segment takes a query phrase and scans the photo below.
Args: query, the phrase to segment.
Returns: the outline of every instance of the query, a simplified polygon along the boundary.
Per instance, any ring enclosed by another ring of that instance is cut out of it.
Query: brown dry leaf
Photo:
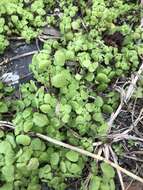
[[[46,35],[55,36],[56,37],[60,37],[60,32],[56,29],[53,27],[51,27],[45,26],[43,29],[42,33]]]

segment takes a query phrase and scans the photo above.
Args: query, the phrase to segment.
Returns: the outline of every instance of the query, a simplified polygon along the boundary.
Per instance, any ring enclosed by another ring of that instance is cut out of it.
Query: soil
[[[124,37],[120,32],[116,32],[110,35],[111,34],[105,34],[103,35],[103,39],[106,45],[116,47],[119,49],[121,49],[124,38]]]

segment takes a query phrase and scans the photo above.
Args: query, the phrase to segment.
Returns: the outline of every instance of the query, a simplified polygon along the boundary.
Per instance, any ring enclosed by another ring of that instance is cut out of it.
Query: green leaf
[[[78,30],[80,28],[80,24],[79,20],[76,20],[72,22],[71,25],[73,29],[74,30]]]
[[[89,190],[99,190],[101,182],[101,178],[97,176],[92,176],[89,186]]]
[[[81,167],[78,165],[74,163],[72,164],[71,165],[69,171],[74,174],[79,174],[81,171]]]
[[[28,186],[27,190],[40,190],[41,189],[41,185],[37,184],[33,183],[35,184],[31,183],[29,183]]]
[[[95,77],[94,73],[87,73],[86,80],[90,82],[93,81],[94,77]],[[81,77],[82,79],[82,76]]]
[[[60,166],[61,171],[64,173],[66,173],[66,171],[67,171],[65,162],[61,161]]]
[[[40,110],[44,113],[49,113],[50,109],[51,111],[51,106],[47,104],[44,104],[40,106]]]
[[[32,66],[35,65],[39,73],[46,71],[48,67],[50,64],[50,60],[48,58],[48,54],[47,54],[44,52],[40,52],[39,54],[35,54],[32,60]]]
[[[108,85],[104,83],[100,83],[98,87],[97,86],[97,91],[103,92],[103,91],[107,89]]]
[[[114,180],[112,178],[110,181],[110,190],[115,190],[116,189]]]
[[[0,102],[0,113],[4,113],[8,112],[8,108],[6,103],[2,102]]]
[[[48,125],[49,122],[47,116],[43,114],[36,112],[33,114],[33,121],[35,125],[39,127],[43,127],[47,125]]]
[[[28,108],[24,110],[22,114],[22,115],[24,119],[28,118],[32,113],[32,109],[30,108]]]
[[[66,158],[71,161],[73,162],[77,162],[79,158],[79,154],[76,152],[72,151],[68,151],[66,154]]]
[[[5,164],[5,156],[1,154],[0,155],[0,167],[4,166]]]
[[[25,132],[27,133],[28,132],[32,129],[33,125],[33,124],[32,120],[26,120],[23,125],[24,131]]]
[[[85,106],[88,112],[92,112],[94,109],[93,104],[89,103],[88,102]]]
[[[15,155],[13,151],[9,151],[11,152],[6,152],[5,157],[5,164],[8,165],[13,164],[15,161]]]
[[[64,123],[68,123],[70,116],[69,114],[65,114],[62,118],[62,122]]]
[[[139,86],[139,87],[136,88],[136,90],[133,95],[134,98],[143,98],[143,88]]]
[[[50,179],[51,181],[52,177],[50,164],[49,166],[48,164],[43,167],[39,169],[39,178],[42,179]]]
[[[101,183],[100,190],[110,190],[110,185],[109,187],[108,183]]]
[[[2,174],[7,182],[13,182],[14,180],[14,166],[12,165],[6,165],[2,168],[1,172],[2,170]]]
[[[57,50],[54,56],[54,64],[57,65],[64,66],[66,58],[65,52],[62,50]]]
[[[12,148],[9,142],[5,141],[1,141],[3,142],[0,142],[0,153],[4,154],[8,153],[12,151]]]
[[[95,106],[98,107],[102,107],[104,102],[103,103],[103,99],[99,96],[97,96],[95,102]]]
[[[14,15],[12,15],[11,18],[12,22],[16,24],[17,23],[19,19],[18,20],[18,16]]]
[[[95,121],[102,122],[104,121],[102,113],[98,112],[100,113],[95,113],[93,117]]]
[[[88,68],[90,66],[91,62],[90,60],[84,60],[82,63],[82,65],[86,68]]]
[[[108,124],[107,123],[103,123],[100,127],[99,125],[98,132],[98,134],[102,136],[107,134],[107,132],[109,128]]]
[[[70,50],[67,50],[65,51],[66,55],[66,60],[74,60],[75,56],[75,55],[74,51]]]
[[[44,97],[44,103],[49,104],[51,100],[51,95],[49,94],[45,94]]]
[[[22,151],[22,149],[18,152],[16,156],[17,160],[18,163],[22,163],[26,164],[27,162],[28,161],[29,161],[32,155],[33,151],[32,152],[31,148],[27,147],[24,148],[27,148]]]
[[[102,108],[103,110],[103,112],[111,114],[113,111],[113,110],[112,106],[108,105],[109,104],[104,104]]]
[[[13,183],[8,183],[4,184],[1,188],[0,186],[0,190],[13,190]]]
[[[80,93],[82,99],[85,100],[88,98],[88,94],[85,90],[81,90]]]
[[[0,131],[0,138],[4,137],[5,134],[4,133],[1,129]]]
[[[1,91],[4,87],[4,84],[0,81],[0,89]]]
[[[16,146],[15,137],[11,134],[7,134],[6,136],[6,140],[11,144],[12,148],[16,148]]]
[[[38,151],[42,150],[42,143],[40,139],[38,138],[34,138],[33,140],[32,138],[31,145],[32,150],[40,150]]]
[[[52,77],[51,81],[53,86],[57,88],[61,88],[67,86],[69,82],[70,78],[70,75],[69,74],[65,72],[60,72],[62,73],[56,74],[56,75]]]
[[[111,179],[115,177],[115,172],[113,168],[108,164],[106,163],[102,163],[101,165],[101,169],[103,173],[103,174],[106,178]]]
[[[31,158],[27,166],[28,170],[34,170],[38,168],[39,166],[39,162],[37,158]]]
[[[6,86],[4,89],[5,92],[10,93],[14,91],[12,90],[14,90],[12,86]]]
[[[54,153],[51,155],[50,162],[52,166],[54,166],[58,165],[59,161],[59,154],[58,153]]]
[[[61,107],[62,112],[66,113],[70,113],[72,108],[71,107],[71,106],[67,104],[62,106]]]
[[[106,74],[102,73],[100,73],[98,74],[97,75],[96,79],[98,82],[107,83],[109,82],[109,80]]]
[[[95,71],[97,69],[98,65],[98,63],[94,63],[90,64],[90,65],[88,69],[90,73],[91,71],[91,73]]]
[[[19,135],[16,137],[16,141],[18,145],[19,144],[26,146],[30,144],[31,140],[31,138],[27,135]]]
[[[40,162],[47,162],[48,159],[49,161],[49,154],[46,152],[41,152],[39,159]]]
[[[77,73],[75,76],[76,80],[80,81],[82,77],[83,76]]]

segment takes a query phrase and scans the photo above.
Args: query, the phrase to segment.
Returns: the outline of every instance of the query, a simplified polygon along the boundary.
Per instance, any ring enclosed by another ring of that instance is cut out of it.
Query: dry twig
[[[120,170],[117,170],[117,172],[121,186],[122,190],[125,190],[123,179],[122,175]],[[118,164],[117,158],[112,148],[111,147],[110,145],[109,148],[111,154],[114,161],[114,163]]]

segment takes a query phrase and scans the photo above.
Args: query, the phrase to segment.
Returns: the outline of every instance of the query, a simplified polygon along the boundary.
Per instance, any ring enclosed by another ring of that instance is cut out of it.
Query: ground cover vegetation
[[[70,0],[61,0],[57,1],[49,0],[0,0],[0,53],[4,53],[10,42],[10,36],[19,36],[24,38],[28,44],[39,35],[45,25],[56,28],[60,33],[60,38],[44,40],[43,48],[33,56],[32,62],[29,68],[33,75],[34,79],[25,84],[21,85],[19,90],[20,98],[15,98],[14,94],[16,89],[0,82],[0,120],[12,122],[15,127],[15,131],[0,129],[0,190],[36,190],[41,189],[41,184],[45,183],[56,190],[65,190],[69,185],[75,179],[80,181],[80,188],[84,189],[83,181],[89,171],[92,175],[88,186],[89,190],[112,190],[116,189],[114,180],[115,176],[115,172],[113,168],[105,163],[97,164],[93,161],[71,150],[67,150],[43,141],[33,135],[37,132],[57,139],[92,152],[94,151],[93,143],[98,141],[107,142],[108,125],[107,121],[110,116],[118,107],[120,100],[120,94],[114,87],[115,81],[120,77],[128,77],[139,68],[143,51],[143,45],[141,41],[143,37],[142,31],[140,26],[141,10],[140,2],[136,1],[120,0],[96,0],[88,1],[80,0],[76,1]],[[114,145],[115,152],[120,151],[120,146]]]

